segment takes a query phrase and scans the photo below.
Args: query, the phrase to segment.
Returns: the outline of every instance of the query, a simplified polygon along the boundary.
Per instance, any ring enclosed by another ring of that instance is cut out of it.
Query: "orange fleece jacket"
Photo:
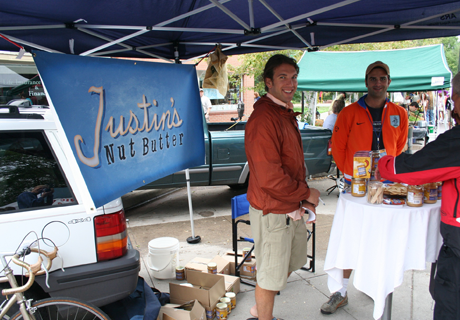
[[[338,168],[344,175],[346,179],[350,180],[353,174],[353,159],[355,152],[365,150],[370,151],[372,147],[373,131],[372,117],[364,101],[367,94],[356,102],[344,108],[339,114],[333,131],[332,140],[332,150],[333,156]],[[387,154],[395,156],[399,155],[403,150],[407,142],[408,128],[408,117],[405,109],[387,100],[382,115],[382,131],[381,135]]]

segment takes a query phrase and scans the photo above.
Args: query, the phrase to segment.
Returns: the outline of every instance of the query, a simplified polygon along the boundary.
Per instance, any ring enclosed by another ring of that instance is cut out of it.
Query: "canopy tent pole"
[[[185,171],[187,187],[187,191],[189,208],[190,217],[191,227],[192,236],[188,237],[187,240],[188,243],[193,244],[199,243],[201,241],[201,237],[199,236],[195,236],[194,229],[193,211],[191,194],[190,183],[190,178],[189,169],[188,167]]]
[[[336,42],[320,47],[322,49],[332,46],[347,43],[378,34],[394,30],[394,26],[389,25],[384,27],[384,29],[377,31],[365,34],[355,37]],[[401,29],[407,28],[408,29],[426,29],[426,28],[430,29],[430,26],[411,26],[414,24],[435,18],[436,17],[442,16],[446,14],[451,13],[451,11],[446,12],[421,19],[402,24],[398,27]],[[445,28],[449,28],[449,26],[431,26],[431,28],[436,29]],[[360,24],[348,24],[348,26],[353,27],[358,27]],[[318,25],[335,25],[330,23],[318,23]],[[365,25],[366,27],[370,27],[369,25]],[[458,9],[453,12],[459,11]],[[336,26],[340,24],[335,24]]]
[[[100,46],[87,51],[80,54],[81,56],[85,56],[90,54],[101,50],[116,44],[122,43],[124,41],[129,39],[134,38],[143,34],[147,32],[150,32],[150,30],[146,29],[142,29],[144,30],[140,30],[134,33],[118,39]]]
[[[251,29],[254,28],[254,19],[253,4],[253,0],[248,0],[249,10],[250,25]]]
[[[305,13],[301,15],[272,24],[265,27],[261,28],[262,33],[270,31],[270,30],[282,25],[289,24],[293,22],[305,19],[315,15],[339,8],[350,4],[356,2],[361,1],[359,0],[347,0],[328,6],[309,12]]]
[[[216,0],[208,0],[210,1],[217,7],[220,9],[231,18],[236,22],[241,25],[244,29],[249,30],[250,30],[250,28],[244,21],[239,18],[233,13],[219,2]]]
[[[298,32],[293,29],[292,30],[286,22],[285,26],[302,42],[307,46],[310,48],[312,48],[311,44],[304,39]],[[263,0],[259,0],[271,13],[281,21],[284,21],[284,19],[272,8]]]

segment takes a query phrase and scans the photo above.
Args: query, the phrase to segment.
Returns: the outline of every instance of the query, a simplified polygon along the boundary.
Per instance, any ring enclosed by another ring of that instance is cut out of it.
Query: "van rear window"
[[[53,153],[50,148],[43,131],[25,131],[21,132],[16,131],[12,132],[0,132],[0,213],[8,213],[19,210],[33,210],[42,208],[48,206],[70,205],[76,203],[75,199]]]

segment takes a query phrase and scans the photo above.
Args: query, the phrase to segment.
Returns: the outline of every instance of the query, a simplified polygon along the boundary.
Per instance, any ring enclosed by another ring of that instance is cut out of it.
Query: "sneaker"
[[[321,313],[326,314],[331,314],[335,312],[339,307],[342,307],[348,304],[348,299],[347,295],[344,297],[342,297],[340,292],[335,292],[329,299],[329,301],[325,303],[321,306]]]

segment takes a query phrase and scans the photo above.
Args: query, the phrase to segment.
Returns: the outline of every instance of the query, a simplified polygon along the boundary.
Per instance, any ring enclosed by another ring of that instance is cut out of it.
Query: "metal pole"
[[[301,92],[302,96],[301,101],[302,99],[301,103],[301,107],[303,109],[301,110],[302,114],[304,114],[305,100],[305,92],[303,91]]]
[[[413,126],[411,125],[409,125],[408,134],[408,148],[406,153],[411,154],[412,154],[413,138]]]
[[[391,293],[386,297],[384,311],[382,317],[379,319],[382,320],[391,320],[391,316],[392,302],[393,293]]]
[[[201,241],[201,237],[199,236],[195,236],[194,229],[193,211],[191,194],[190,183],[190,177],[189,170],[188,167],[185,171],[187,187],[188,200],[190,216],[191,228],[192,236],[187,238],[187,242],[193,244],[199,243]]]

